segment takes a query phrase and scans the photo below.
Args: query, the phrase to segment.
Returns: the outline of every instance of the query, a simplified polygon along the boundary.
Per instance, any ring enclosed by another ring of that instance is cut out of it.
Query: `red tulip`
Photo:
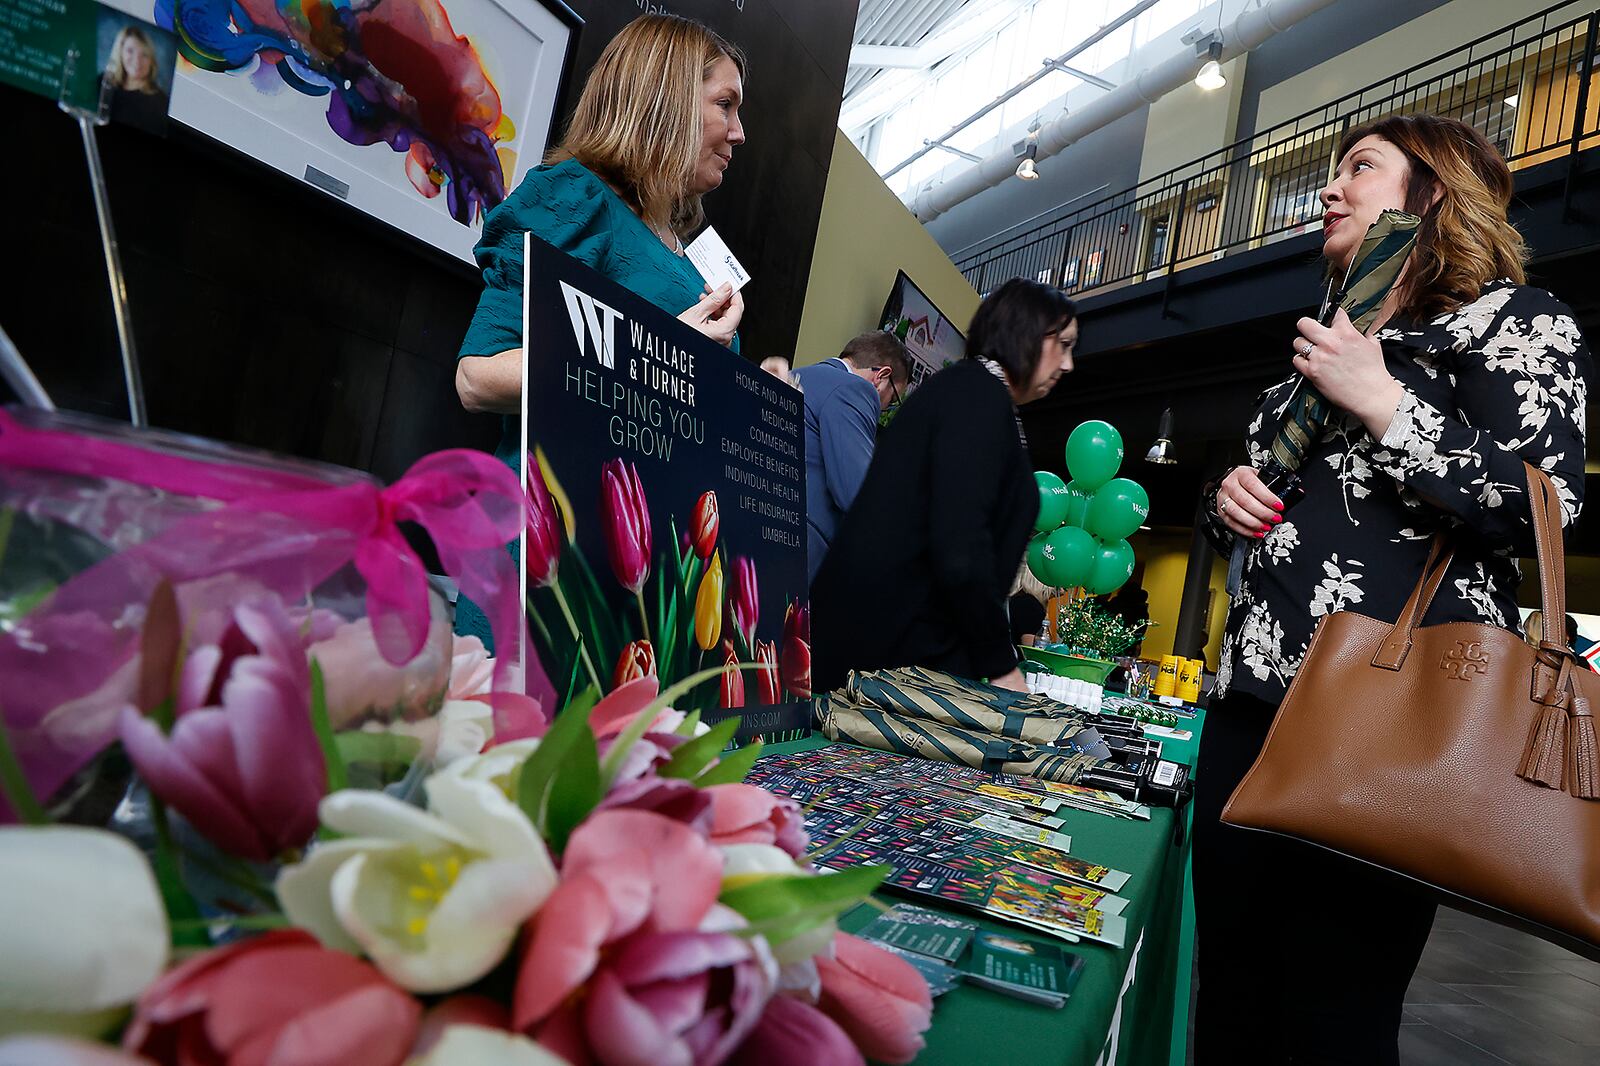
[[[548,586],[555,583],[562,541],[562,526],[553,500],[544,479],[543,472],[536,459],[530,455],[528,461],[527,497],[529,509],[527,529],[525,568],[530,586],[540,587]]]
[[[651,521],[642,485],[635,466],[614,458],[603,465],[600,503],[602,523],[610,564],[619,584],[635,595],[639,595],[648,577],[651,559]]]
[[[742,671],[738,667],[738,661],[732,642],[725,639],[723,645],[725,670],[720,679],[720,706],[724,708],[743,707],[745,699],[745,685]]]
[[[419,1002],[387,981],[374,967],[347,954],[321,946],[309,933],[297,929],[273,931],[206,952],[177,967],[145,991],[123,1038],[123,1047],[163,1063],[205,1063],[217,1066],[243,1066],[247,1063],[292,1062],[299,1066],[399,1066],[413,1046],[420,1013]]]
[[[708,560],[715,547],[719,529],[719,516],[717,500],[714,491],[708,490],[699,497],[693,509],[689,528],[693,550],[702,561]]]
[[[622,650],[615,665],[612,680],[613,690],[631,681],[648,676],[656,676],[657,671],[655,653],[649,640],[639,639],[631,642]]]
[[[921,1035],[931,1024],[932,1001],[928,984],[906,961],[848,933],[835,934],[833,959],[821,954],[815,958],[822,984],[818,1006],[848,1033],[858,1048],[870,1059],[893,1064],[909,1063],[925,1045]]]
[[[712,816],[709,838],[715,845],[758,844],[778,847],[799,861],[805,854],[811,842],[804,826],[804,814],[799,805],[790,798],[777,796],[763,788],[743,783],[725,783],[698,790],[710,799]]]
[[[746,648],[753,648],[760,603],[756,569],[754,561],[748,557],[738,557],[733,560],[728,595],[728,630],[736,630],[742,635]]]
[[[754,655],[758,668],[755,672],[759,702],[763,704],[777,704],[782,700],[777,645],[772,641],[755,641]]]
[[[531,921],[511,1003],[513,1026],[573,1063],[716,1063],[724,1061],[756,1025],[775,984],[777,968],[761,939],[738,936],[743,920],[718,904],[723,862],[720,852],[694,829],[654,813],[634,810],[607,810],[590,815],[574,833],[563,856],[562,882]]]
[[[809,606],[791,602],[787,609],[783,628],[782,643],[781,674],[784,687],[794,696],[801,699],[809,699],[811,695],[811,656],[809,614]]]

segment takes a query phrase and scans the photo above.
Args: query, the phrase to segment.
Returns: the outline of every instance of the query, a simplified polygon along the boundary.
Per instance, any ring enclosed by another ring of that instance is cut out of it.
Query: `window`
[[[1304,227],[1320,218],[1323,210],[1318,194],[1329,178],[1330,160],[1319,151],[1313,150],[1302,153],[1303,160],[1268,174],[1266,181],[1266,215],[1263,233],[1275,234],[1286,229],[1301,233]]]
[[[897,98],[884,114],[861,127],[845,130],[881,174],[922,148],[924,139],[938,136],[980,106],[1040,70],[1041,61],[1061,54],[1131,8],[1136,0],[1034,0],[989,37],[938,65],[929,73],[914,76],[889,95]],[[1058,72],[1047,77],[951,138],[952,147],[984,156],[1002,149],[1003,136],[1037,116],[1051,117],[1067,93],[1084,85],[1077,78]],[[1176,30],[1198,13],[1213,7],[1218,0],[1165,0],[1075,58],[1072,65],[1092,74],[1106,74],[1112,68],[1155,39]],[[902,197],[953,164],[951,155],[933,150],[889,179],[891,188]],[[904,72],[886,71],[859,91],[868,92]]]
[[[1149,247],[1147,270],[1156,270],[1165,265],[1170,227],[1169,216],[1161,216],[1151,220]]]

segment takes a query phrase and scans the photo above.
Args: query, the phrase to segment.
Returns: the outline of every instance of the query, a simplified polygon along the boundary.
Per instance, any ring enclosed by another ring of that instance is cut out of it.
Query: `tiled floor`
[[[1600,963],[1591,962],[1539,939],[1442,906],[1417,972],[1407,993],[1400,1040],[1402,1066],[1600,1066]],[[1190,1037],[1192,1050],[1193,1006],[1191,1002]]]
[[[1600,966],[1529,935],[1442,907],[1414,979],[1408,991],[1401,1038],[1401,1058],[1405,1066],[1593,1066],[1600,1063]]]

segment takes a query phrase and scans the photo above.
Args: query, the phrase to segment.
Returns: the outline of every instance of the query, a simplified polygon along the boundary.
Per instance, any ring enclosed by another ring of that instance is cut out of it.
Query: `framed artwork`
[[[579,20],[560,0],[396,0],[360,5],[321,0],[290,4],[218,3],[213,0],[114,0],[115,4],[177,33],[180,44],[170,117],[469,263],[486,213],[504,199],[529,168],[538,164],[547,146]]]
[[[1062,289],[1073,289],[1078,283],[1080,257],[1072,257],[1066,261],[1063,268]]]
[[[1090,253],[1086,258],[1084,273],[1084,286],[1094,286],[1100,278],[1104,252],[1104,248]]]

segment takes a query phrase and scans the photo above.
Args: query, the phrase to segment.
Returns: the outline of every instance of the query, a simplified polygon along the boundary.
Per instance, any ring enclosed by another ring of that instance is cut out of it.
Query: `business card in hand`
[[[709,225],[685,250],[687,256],[710,288],[714,290],[725,283],[731,284],[734,292],[738,291],[751,280],[749,274],[733,255],[725,243]]]

